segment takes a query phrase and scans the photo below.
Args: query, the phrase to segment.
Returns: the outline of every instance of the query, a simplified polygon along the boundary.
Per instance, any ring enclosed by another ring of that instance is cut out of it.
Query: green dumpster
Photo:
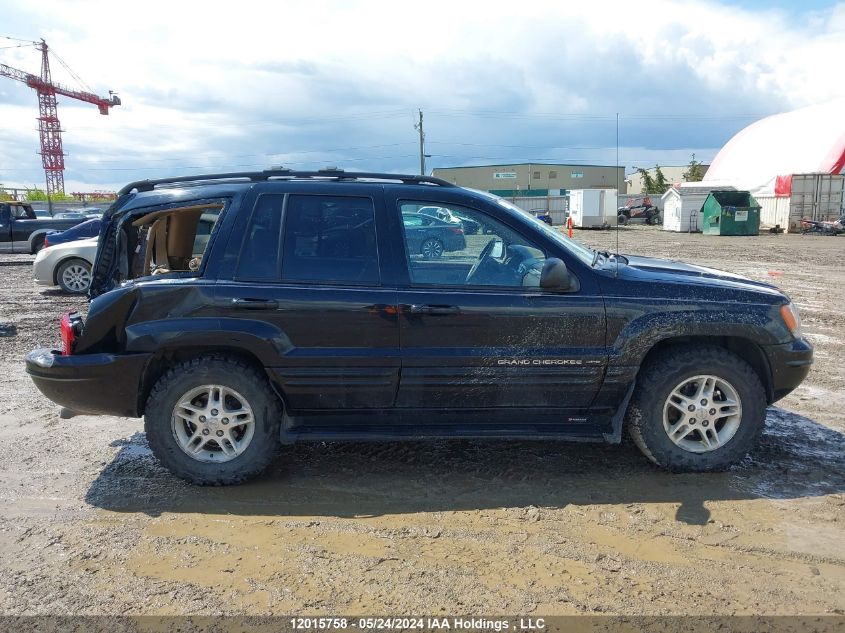
[[[702,208],[703,218],[703,233],[713,235],[758,235],[760,222],[760,206],[751,194],[746,191],[717,191],[710,192]]]

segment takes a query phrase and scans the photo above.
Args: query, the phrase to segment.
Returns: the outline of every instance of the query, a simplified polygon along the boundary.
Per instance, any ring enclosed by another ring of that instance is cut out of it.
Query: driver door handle
[[[409,306],[409,311],[411,314],[439,316],[460,314],[461,310],[458,306],[448,305],[425,305],[413,304]]]
[[[278,301],[270,299],[240,298],[233,298],[230,303],[236,308],[258,310],[276,310],[279,306]]]

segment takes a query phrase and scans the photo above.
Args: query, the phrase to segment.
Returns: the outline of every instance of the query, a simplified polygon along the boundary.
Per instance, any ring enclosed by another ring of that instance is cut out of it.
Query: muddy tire
[[[626,423],[630,435],[643,454],[656,464],[673,472],[702,472],[723,470],[740,461],[757,442],[764,426],[766,403],[765,391],[757,374],[746,362],[724,348],[708,345],[667,347],[641,369],[637,379],[638,385],[628,409]]]
[[[177,476],[197,485],[227,485],[241,483],[261,473],[277,453],[280,443],[281,404],[263,372],[244,362],[225,357],[212,356],[199,358],[178,364],[167,371],[156,383],[147,401],[144,426],[151,450],[163,465]]]

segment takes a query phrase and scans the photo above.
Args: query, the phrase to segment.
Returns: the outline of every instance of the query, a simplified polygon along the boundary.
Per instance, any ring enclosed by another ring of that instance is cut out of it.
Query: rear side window
[[[264,280],[278,281],[278,255],[281,217],[284,200],[284,195],[270,195],[266,194],[260,196],[252,214],[243,245],[238,267],[238,277],[243,279]]]
[[[282,252],[282,279],[286,281],[307,281],[323,283],[339,283],[376,285],[380,282],[374,208],[371,198],[307,195],[290,195],[285,213]]]

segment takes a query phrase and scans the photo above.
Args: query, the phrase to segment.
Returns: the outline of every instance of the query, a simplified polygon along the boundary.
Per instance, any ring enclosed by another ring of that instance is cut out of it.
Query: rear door
[[[552,292],[539,289],[539,274],[547,256],[566,257],[507,219],[507,215],[440,201],[436,204],[478,224],[483,230],[452,243],[437,257],[426,256],[412,238],[413,228],[406,225],[400,239],[404,245],[404,262],[407,275],[399,291],[400,329],[402,344],[402,374],[396,406],[408,410],[440,409],[482,412],[477,424],[489,424],[499,413],[526,424],[535,418],[518,413],[539,410],[576,411],[588,408],[600,387],[606,363],[604,304],[598,287],[576,262],[564,260],[577,279],[571,292]],[[406,217],[421,205],[433,202],[403,197],[400,191],[388,195],[387,204],[395,213]],[[573,422],[587,419],[573,415]]]
[[[385,213],[381,188],[333,185],[330,190],[311,187],[305,192],[283,192],[269,184],[258,188],[246,226],[234,246],[240,251],[232,280],[218,283],[217,301],[228,318],[246,319],[272,325],[278,354],[269,370],[283,391],[289,412],[299,413],[392,408],[399,378],[399,334],[396,310],[396,290],[386,287],[379,253],[385,247],[379,231],[379,218]]]

